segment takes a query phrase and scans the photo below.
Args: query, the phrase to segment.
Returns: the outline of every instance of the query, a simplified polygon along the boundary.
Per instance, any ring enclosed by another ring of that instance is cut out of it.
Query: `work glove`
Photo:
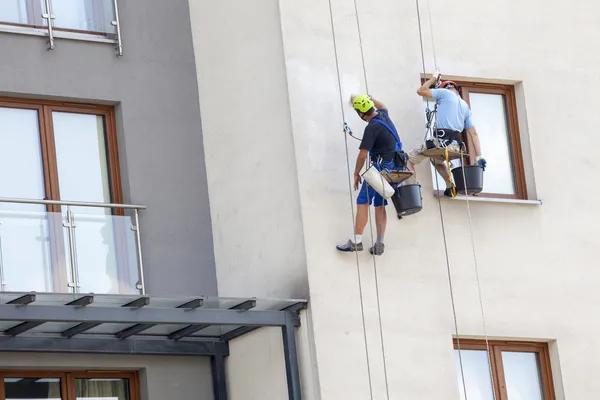
[[[477,159],[477,165],[481,166],[484,169],[484,171],[487,166],[487,162],[482,156],[478,156]]]

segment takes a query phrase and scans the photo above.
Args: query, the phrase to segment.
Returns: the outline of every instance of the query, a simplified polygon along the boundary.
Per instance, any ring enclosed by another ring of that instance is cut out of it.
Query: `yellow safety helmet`
[[[374,107],[374,103],[367,94],[361,94],[357,96],[356,96],[353,102],[353,108],[358,111],[362,113],[365,113]]]

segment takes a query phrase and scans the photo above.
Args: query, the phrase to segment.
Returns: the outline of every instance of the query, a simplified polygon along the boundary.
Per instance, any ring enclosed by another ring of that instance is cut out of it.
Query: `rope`
[[[467,193],[467,189],[464,158],[463,159],[464,152],[462,147],[461,150],[461,166],[463,175],[464,193],[466,200],[468,216],[470,236],[471,240],[476,277],[479,301],[485,340],[487,353],[488,353],[488,363],[492,385],[493,393],[493,399],[496,400],[496,390],[492,367],[490,349],[487,330],[487,326],[484,312],[484,308],[482,296],[482,292],[480,282],[478,264],[476,252],[474,236],[472,226],[472,220],[470,206],[470,201]]]
[[[372,257],[375,282],[377,308],[379,328],[383,365],[386,393],[386,398],[390,400],[386,357],[384,336],[382,322],[379,289],[379,283],[377,271],[377,265],[375,251],[376,237],[374,239],[372,218],[370,206],[368,208],[368,217],[371,240],[373,247],[373,252]],[[364,53],[362,41],[362,34],[360,25],[360,21],[357,3],[357,0],[354,0],[354,5],[356,18],[357,30],[358,35],[365,86],[367,93],[370,93],[368,83]],[[369,187],[367,184],[367,199],[369,199]],[[385,218],[387,218],[387,216],[384,205],[383,213]]]
[[[367,367],[368,379],[370,395],[370,399],[373,400],[373,389],[370,366],[366,327],[364,308],[364,304],[362,287],[362,283],[359,264],[358,252],[355,252],[356,265],[358,280],[361,313],[366,361]],[[335,32],[332,5],[331,0],[328,0],[329,6],[329,11],[332,35],[336,68],[337,73],[338,89],[343,122],[345,123],[344,103],[343,99],[341,77],[338,58],[337,44]],[[348,142],[346,133],[344,128],[345,150],[348,176],[349,196],[351,210],[351,214],[353,230],[353,235],[355,230],[355,216],[352,192],[352,176],[350,170],[350,160],[348,148]]]
[[[438,66],[436,55],[435,44],[433,29],[433,23],[431,13],[430,0],[427,0],[428,15],[429,19],[429,24],[431,37],[433,54],[434,62],[434,66],[436,70]]]
[[[465,400],[468,400],[464,372],[464,368],[460,343],[460,339],[454,295],[448,249],[442,206],[441,201],[441,196],[437,196],[441,227],[443,239],[449,287],[454,324],[455,332],[457,343],[462,384],[465,396]],[[419,24],[419,34],[421,46],[421,55],[423,62],[423,73],[426,73],[424,58],[423,40],[421,28],[420,10],[419,5],[419,0],[415,0],[417,13]],[[437,171],[435,174],[436,188],[439,188],[438,176]],[[438,66],[435,57],[435,48],[433,48],[434,54],[434,63]],[[429,0],[428,1],[428,9],[429,7]],[[431,18],[430,20],[430,26],[431,24]],[[432,37],[432,43],[433,41],[433,35]]]

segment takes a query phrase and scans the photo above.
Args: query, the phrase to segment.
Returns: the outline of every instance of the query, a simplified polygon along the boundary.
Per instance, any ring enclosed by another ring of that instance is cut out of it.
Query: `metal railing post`
[[[146,294],[146,289],[145,284],[143,262],[142,256],[141,237],[140,233],[139,212],[137,208],[134,210],[135,228],[135,233],[137,245],[138,268],[139,276],[139,281],[137,287],[140,291],[141,294]]]
[[[68,241],[70,260],[70,264],[71,274],[73,282],[68,283],[68,286],[73,289],[73,292],[77,293],[79,284],[77,271],[76,264],[76,259],[74,240],[74,230],[75,226],[74,224],[74,220],[70,206],[67,206],[67,222],[62,224],[67,228],[68,232]]]
[[[118,5],[118,0],[113,0],[115,16],[115,20],[111,22],[112,25],[116,27],[117,33],[117,48],[116,48],[118,57],[119,56],[123,56],[123,49],[121,32],[120,27],[120,23]]]
[[[52,12],[52,10],[50,0],[45,0],[46,13],[42,14],[42,18],[46,19],[48,24],[48,28],[49,44],[48,50],[54,50],[55,48],[53,31],[52,22],[55,17]]]

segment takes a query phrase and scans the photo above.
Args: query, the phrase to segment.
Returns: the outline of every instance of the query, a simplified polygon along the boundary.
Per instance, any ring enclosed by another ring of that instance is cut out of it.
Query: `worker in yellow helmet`
[[[382,255],[384,251],[384,236],[387,220],[386,209],[387,201],[364,181],[361,186],[361,179],[360,172],[368,156],[378,170],[386,169],[393,170],[397,168],[399,154],[402,154],[402,145],[395,126],[389,116],[387,106],[365,94],[351,97],[351,104],[362,120],[367,122],[359,148],[360,152],[357,158],[354,173],[354,189],[358,190],[360,185],[360,190],[357,199],[357,211],[355,229],[354,233],[346,243],[336,246],[337,250],[344,252],[363,251],[362,235],[368,220],[368,206],[374,202],[377,230],[377,241],[370,249],[370,254]]]

